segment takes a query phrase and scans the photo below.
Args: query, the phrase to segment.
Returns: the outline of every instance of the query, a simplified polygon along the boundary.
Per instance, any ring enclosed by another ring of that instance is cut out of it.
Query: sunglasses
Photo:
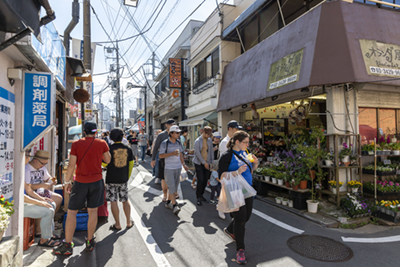
[[[44,167],[48,162],[44,163],[37,158],[35,159],[40,162]]]

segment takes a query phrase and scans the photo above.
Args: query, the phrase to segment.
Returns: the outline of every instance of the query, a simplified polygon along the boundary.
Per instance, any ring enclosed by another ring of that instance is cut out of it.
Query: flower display
[[[347,182],[347,187],[354,188],[358,188],[362,186],[362,183],[358,181],[351,181]]]
[[[0,232],[1,232],[5,231],[8,226],[9,222],[9,219],[14,212],[14,209],[12,208],[14,201],[10,202],[6,200],[5,199],[4,195],[1,195],[0,198]]]
[[[329,183],[331,187],[336,188],[337,188],[337,185],[335,180],[331,180],[327,182]],[[341,187],[344,183],[343,182],[339,182],[339,187]]]
[[[352,149],[353,145],[352,144],[348,145],[347,143],[342,143],[343,147],[339,154],[339,157],[342,158],[345,156],[348,156],[352,154]]]
[[[382,192],[388,193],[391,192],[400,192],[400,184],[392,181],[377,181],[377,191]],[[372,191],[374,190],[374,183],[372,182],[364,182],[363,187]]]
[[[368,213],[375,212],[377,208],[375,204],[372,202],[365,199],[362,199],[348,193],[346,197],[346,198],[341,199],[340,203],[341,203],[342,208],[352,217],[355,215]]]

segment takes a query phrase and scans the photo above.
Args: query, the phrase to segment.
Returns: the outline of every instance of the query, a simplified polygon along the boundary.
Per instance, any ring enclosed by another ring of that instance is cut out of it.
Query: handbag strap
[[[248,166],[251,172],[252,172],[252,167],[249,167],[251,166],[247,163],[248,162],[244,160],[241,155],[237,154],[232,148],[232,152],[242,161]]]
[[[84,154],[77,165],[78,167],[79,165],[83,159],[87,152],[90,148],[94,141],[95,137],[94,137],[91,143],[88,148],[85,152]]]

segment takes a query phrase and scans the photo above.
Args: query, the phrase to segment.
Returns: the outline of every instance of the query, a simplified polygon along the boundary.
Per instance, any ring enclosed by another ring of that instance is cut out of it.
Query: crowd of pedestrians
[[[101,138],[97,138],[97,124],[87,121],[84,126],[85,137],[73,142],[67,172],[64,183],[65,191],[70,193],[65,223],[65,239],[61,241],[61,237],[54,235],[54,215],[61,206],[62,196],[54,192],[53,187],[56,182],[56,178],[50,176],[45,166],[50,159],[48,151],[38,150],[32,158],[27,151],[26,156],[25,185],[25,203],[24,216],[37,219],[38,224],[36,232],[40,234],[39,246],[53,247],[54,254],[63,255],[72,255],[74,245],[72,241],[76,226],[76,218],[79,211],[85,208],[88,214],[86,246],[85,250],[92,251],[96,244],[94,235],[97,224],[98,209],[106,201],[110,202],[111,210],[115,223],[109,229],[116,232],[122,229],[119,214],[118,201],[122,203],[127,229],[133,227],[134,223],[131,219],[131,206],[128,196],[128,182],[135,164],[144,163],[146,152],[152,155],[151,165],[156,182],[161,182],[165,207],[172,210],[173,214],[178,215],[181,209],[176,200],[179,198],[178,189],[182,173],[189,170],[185,163],[184,153],[188,145],[188,130],[178,128],[173,119],[168,119],[165,131],[158,131],[152,140],[141,128],[139,134],[131,129],[127,137],[122,129],[118,128],[102,133]],[[252,170],[258,167],[258,161],[254,157],[251,164],[246,151],[249,143],[249,135],[241,129],[237,121],[230,121],[227,125],[228,135],[221,140],[221,134],[207,126],[203,128],[194,143],[194,152],[193,161],[195,172],[192,185],[195,189],[196,203],[199,207],[208,202],[213,205],[218,204],[224,181],[222,177],[228,173],[234,176],[241,175],[249,185],[252,185]],[[236,243],[237,256],[236,261],[240,264],[246,264],[245,249],[245,226],[252,213],[253,197],[245,198],[245,204],[236,211],[230,213],[231,221],[222,231]],[[211,190],[211,194],[209,202],[203,195],[208,184]],[[225,219],[225,213],[218,211],[220,218]],[[103,179],[103,170],[106,170],[105,179]],[[197,184],[193,181],[197,178]]]

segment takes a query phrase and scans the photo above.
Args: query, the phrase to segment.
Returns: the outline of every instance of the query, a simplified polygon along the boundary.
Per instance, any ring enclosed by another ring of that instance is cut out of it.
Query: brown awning
[[[339,1],[325,3],[317,7],[255,46],[226,66],[224,70],[217,111],[224,110],[238,106],[310,86],[356,82],[366,82],[400,86],[400,79],[386,76],[368,75],[359,40],[370,40],[386,44],[400,45],[400,28],[393,25],[400,25],[400,14],[396,11],[380,9],[375,6]],[[295,58],[299,53],[302,55],[301,66],[296,82],[285,82],[275,87],[270,83],[277,81],[269,81],[272,67],[273,73],[277,72],[276,65],[289,55]],[[396,54],[395,47],[392,52],[393,59],[400,65],[400,51]]]

